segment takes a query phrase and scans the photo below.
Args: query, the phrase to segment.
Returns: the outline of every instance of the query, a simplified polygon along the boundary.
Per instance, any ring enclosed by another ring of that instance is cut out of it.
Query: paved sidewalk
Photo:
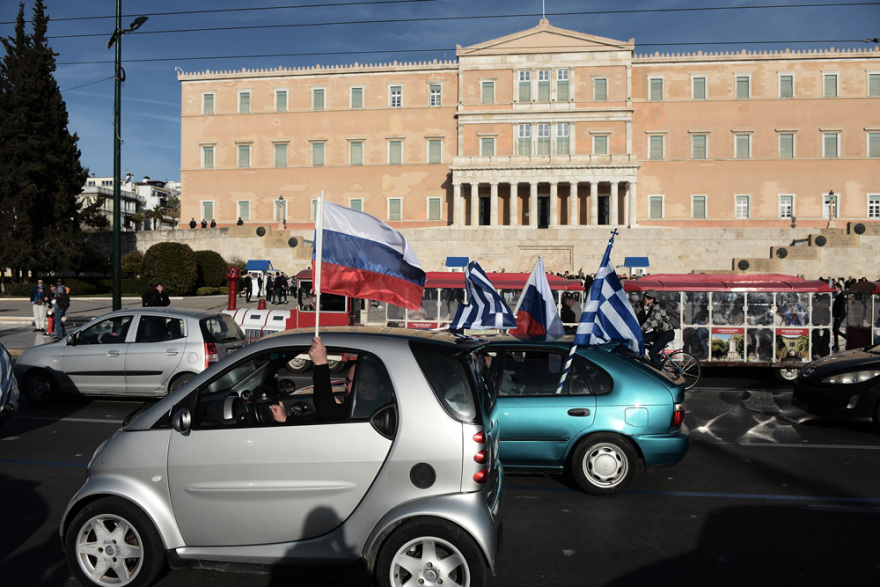
[[[32,306],[27,298],[0,298],[0,341],[14,356],[33,346],[50,342],[51,338],[33,331],[33,323]],[[112,311],[112,299],[108,297],[71,297],[71,305],[67,315],[66,327],[69,331],[97,317]],[[227,309],[228,298],[225,294],[212,296],[172,297],[170,307],[218,312]],[[140,297],[123,297],[122,308],[127,309],[143,306]],[[244,307],[244,297],[237,299],[238,307]],[[254,300],[248,307],[256,308],[258,303]]]

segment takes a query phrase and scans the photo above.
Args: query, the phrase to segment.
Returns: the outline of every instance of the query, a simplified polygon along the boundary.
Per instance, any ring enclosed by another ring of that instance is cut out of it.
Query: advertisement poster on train
[[[745,356],[744,351],[744,328],[738,327],[713,327],[711,333],[712,361],[743,361]]]
[[[779,362],[785,362],[800,361],[805,362],[809,360],[809,352],[810,332],[808,328],[776,328],[776,360]]]

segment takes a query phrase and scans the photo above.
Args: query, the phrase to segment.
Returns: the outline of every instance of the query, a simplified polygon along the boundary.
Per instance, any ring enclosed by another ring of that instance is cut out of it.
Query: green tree
[[[170,295],[185,295],[193,293],[197,275],[197,266],[194,253],[188,245],[170,242],[163,242],[151,246],[145,253],[142,268],[142,278],[149,283],[161,283]]]
[[[139,251],[135,250],[123,256],[120,263],[123,272],[134,276],[141,275],[144,261],[144,254]]]
[[[195,257],[197,265],[197,273],[196,288],[203,287],[219,287],[223,285],[225,281],[226,272],[229,265],[217,251],[208,250],[195,251]]]
[[[69,133],[66,106],[54,77],[56,53],[49,47],[46,36],[48,21],[43,0],[36,0],[33,11],[31,34],[25,32],[24,4],[20,4],[14,32],[11,37],[0,39],[6,51],[0,63],[0,190],[0,267],[10,267],[17,278],[27,271],[47,271],[76,266],[84,251],[80,230],[80,205],[77,198],[89,173],[81,166],[76,134]]]

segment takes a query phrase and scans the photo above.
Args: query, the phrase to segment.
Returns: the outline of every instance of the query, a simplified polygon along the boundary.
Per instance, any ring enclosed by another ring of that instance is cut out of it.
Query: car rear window
[[[219,314],[206,318],[201,321],[202,331],[206,338],[205,342],[224,343],[243,341],[245,337],[242,331],[232,317],[226,314]]]
[[[423,373],[438,399],[450,415],[463,422],[471,422],[475,420],[478,414],[472,384],[467,373],[468,368],[464,362],[468,356],[456,351],[448,352],[440,346],[412,344],[413,353]]]

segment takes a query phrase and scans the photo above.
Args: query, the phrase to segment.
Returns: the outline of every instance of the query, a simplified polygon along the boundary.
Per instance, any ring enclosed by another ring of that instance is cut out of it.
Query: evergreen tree
[[[48,21],[43,0],[36,0],[33,11],[31,35],[25,32],[24,4],[20,4],[14,35],[1,41],[7,52],[0,63],[0,266],[12,268],[15,275],[28,271],[50,271],[75,266],[84,249],[80,233],[81,209],[77,198],[89,174],[81,165],[76,135],[69,132],[66,106],[54,77],[56,55],[48,45],[46,33]]]

